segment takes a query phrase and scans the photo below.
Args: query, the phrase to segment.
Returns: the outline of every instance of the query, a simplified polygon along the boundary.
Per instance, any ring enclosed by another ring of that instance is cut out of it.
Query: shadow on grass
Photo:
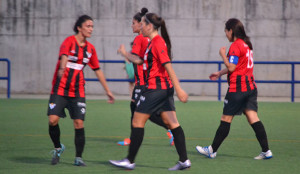
[[[129,170],[127,169],[126,169],[119,167],[114,166],[111,164],[110,163],[107,159],[107,161],[99,161],[85,160],[88,161],[90,163],[102,165],[110,167],[111,169],[115,169],[116,171],[121,170],[119,171]],[[163,167],[153,166],[145,165],[137,163],[136,164],[136,168],[145,168],[154,169],[152,168],[161,169],[167,169],[167,167]]]
[[[22,156],[18,157],[10,158],[11,161],[19,163],[37,164],[49,164],[50,166],[51,158],[45,159],[47,158],[37,157]]]
[[[231,158],[238,158],[249,159],[253,159],[253,157],[245,155],[229,154],[224,153],[220,154],[217,154],[216,160],[218,158],[224,158],[222,157]],[[201,155],[196,149],[193,151],[187,151],[188,155],[197,156],[199,157],[208,159],[212,160],[214,159],[211,159],[203,155]]]
[[[112,143],[116,144],[118,142],[116,141],[121,141],[124,139],[120,138],[120,140],[115,139],[117,138],[107,138],[103,137],[99,138],[95,137],[86,137],[86,141],[92,141],[103,142]]]

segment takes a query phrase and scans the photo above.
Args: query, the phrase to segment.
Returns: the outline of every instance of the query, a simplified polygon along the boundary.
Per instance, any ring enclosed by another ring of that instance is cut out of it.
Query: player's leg
[[[76,155],[74,165],[79,166],[86,166],[82,159],[82,154],[84,150],[85,143],[85,139],[84,124],[83,120],[79,119],[75,119],[73,120],[75,131],[75,137],[74,139],[76,151]]]
[[[213,152],[217,152],[218,149],[222,143],[228,135],[230,130],[230,126],[233,119],[233,116],[231,115],[222,115],[221,120],[221,122],[217,130],[212,144]]]
[[[154,113],[150,116],[149,120],[157,125],[162,127],[167,130],[167,133],[166,133],[169,139],[169,142],[172,147],[174,144],[174,138],[172,133],[170,129],[168,128],[169,126],[164,123],[160,115],[161,112],[159,111]]]
[[[244,96],[243,94],[231,93],[227,92],[224,101],[223,115],[221,117],[221,121],[215,135],[213,142],[211,145],[202,147],[203,146],[196,146],[196,149],[200,154],[205,156],[209,158],[214,158],[216,157],[218,148],[220,147],[222,143],[228,135],[230,130],[231,123],[234,117],[232,116],[236,115],[240,115],[242,112],[244,107],[243,100]]]
[[[185,137],[184,132],[177,119],[175,111],[166,111],[161,113],[161,116],[164,122],[168,125],[169,125],[171,130],[174,137],[174,142],[177,152],[179,156],[179,162],[173,167],[168,169],[171,170],[183,170],[191,167],[191,163],[187,156],[186,148]]]
[[[135,164],[134,161],[137,154],[142,143],[144,135],[144,127],[147,120],[148,120],[150,116],[151,115],[138,112],[135,112],[134,115],[132,122],[133,127],[131,130],[131,137],[130,135],[131,142],[129,146],[129,149],[127,157],[122,160],[110,160],[109,162],[115,166],[124,168],[132,170],[135,168]]]
[[[84,121],[86,111],[86,107],[85,98],[77,97],[79,98],[70,98],[70,104],[68,105],[68,109],[70,113],[71,118],[73,119],[73,123],[75,131],[74,143],[75,143],[76,154],[75,158],[74,165],[79,166],[86,166],[82,159],[82,154],[84,150],[85,144],[85,140]]]
[[[257,138],[258,141],[262,149],[261,153],[256,157],[253,159],[268,159],[272,158],[272,153],[270,149],[269,148],[267,136],[265,129],[263,124],[258,117],[257,110],[258,112],[257,95],[257,91],[256,89],[248,92],[247,93],[249,94],[247,98],[246,105],[244,112],[244,113],[246,116],[249,123],[253,129]]]
[[[132,92],[131,100],[130,105],[131,116],[130,125],[131,129],[133,128],[132,125],[132,121],[133,117],[136,107],[136,102],[138,99],[140,95],[143,88],[144,87],[138,86],[134,86],[134,88]],[[131,140],[129,139],[131,138],[126,138],[122,141],[119,141],[116,143],[120,146],[126,146],[130,145]]]
[[[269,159],[273,156],[271,151],[269,148],[267,136],[265,129],[263,124],[259,119],[256,112],[252,110],[245,110],[245,113],[247,117],[249,123],[253,129],[255,133],[257,139],[262,149],[260,154],[253,159]]]
[[[53,154],[51,164],[54,165],[58,163],[61,155],[63,152],[65,148],[65,147],[60,141],[60,134],[59,121],[60,117],[64,118],[66,116],[64,110],[67,104],[67,102],[63,96],[53,95],[51,95],[49,100],[48,113],[48,124],[49,130],[48,128],[49,134],[54,146],[54,150],[52,152]]]

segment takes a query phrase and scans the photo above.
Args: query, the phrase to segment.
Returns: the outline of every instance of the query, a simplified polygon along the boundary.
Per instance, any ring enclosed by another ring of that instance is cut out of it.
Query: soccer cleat
[[[65,146],[62,144],[61,143],[61,148],[57,148],[51,151],[52,155],[52,159],[51,163],[52,165],[56,165],[59,161],[61,155],[64,151],[65,150]]]
[[[168,169],[168,170],[173,171],[179,170],[183,170],[187,169],[191,167],[191,163],[189,159],[188,159],[184,162],[178,161],[178,163],[173,167]]]
[[[75,166],[86,166],[86,165],[82,159],[81,157],[76,157],[74,163]]]
[[[124,141],[119,141],[117,144],[120,146],[126,146],[130,145],[131,140],[129,139],[131,138],[125,138]]]
[[[168,130],[167,134],[169,138],[170,144],[172,147],[174,144],[174,138],[172,133],[171,130]]]
[[[207,157],[212,159],[216,157],[217,153],[218,152],[213,152],[213,150],[211,146],[211,145],[209,146],[202,147],[200,146],[196,146],[196,150],[201,154]]]
[[[126,169],[133,170],[135,167],[135,163],[130,163],[130,162],[126,157],[125,159],[117,161],[118,160],[109,160],[109,162],[113,165],[117,167],[125,168]]]
[[[271,150],[266,151],[268,152],[262,152],[257,156],[253,158],[257,160],[265,159],[269,159],[273,157],[272,154]]]

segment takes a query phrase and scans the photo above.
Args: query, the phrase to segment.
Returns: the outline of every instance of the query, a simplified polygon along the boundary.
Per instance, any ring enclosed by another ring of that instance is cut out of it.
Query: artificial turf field
[[[154,173],[158,174],[171,172],[166,170],[177,162],[178,158],[175,147],[169,146],[166,130],[155,125],[148,120],[145,130],[144,140],[136,159],[136,168],[132,171],[128,171],[111,166],[107,160],[114,159],[118,160],[124,158],[127,154],[128,147],[117,146],[116,142],[128,137],[130,133],[130,118],[129,101],[118,101],[114,104],[108,104],[103,100],[87,100],[87,113],[85,122],[86,144],[83,158],[88,167],[78,167],[73,165],[75,151],[74,144],[74,129],[70,117],[60,120],[61,141],[66,147],[59,164],[55,166],[50,165],[51,157],[49,152],[54,148],[48,134],[47,118],[46,114],[47,106],[47,99],[0,99],[0,174],[31,174],[35,173],[44,174],[53,174],[64,173],[68,174],[105,173]],[[269,160],[253,160],[253,157],[259,154],[261,150],[252,129],[248,124],[244,116],[236,117],[233,121],[229,135],[218,151],[217,159],[209,159],[199,155],[195,149],[195,145],[210,145],[220,121],[223,103],[221,102],[191,101],[185,104],[176,101],[177,116],[185,132],[188,156],[192,163],[192,168],[182,172],[191,173],[207,173],[254,174],[258,173],[283,174],[300,173],[300,103],[281,103],[259,102],[259,116],[265,126],[269,140],[269,145],[274,157]]]

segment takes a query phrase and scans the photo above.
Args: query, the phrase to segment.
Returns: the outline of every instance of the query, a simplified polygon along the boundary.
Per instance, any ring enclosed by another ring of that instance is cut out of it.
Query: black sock
[[[61,147],[60,138],[60,129],[58,124],[54,126],[49,125],[49,134],[51,139],[53,143],[55,148],[59,148]]]
[[[262,149],[262,152],[267,152],[269,150],[267,136],[265,129],[261,121],[257,121],[259,122],[256,122],[252,124],[251,125],[256,135],[257,139],[259,142]]]
[[[131,132],[131,136],[130,138],[131,142],[129,148],[127,159],[132,163],[134,162],[135,158],[140,147],[142,143],[144,135],[144,128],[132,128]]]
[[[85,141],[85,137],[84,128],[80,128],[82,129],[75,129],[75,141],[76,153],[76,157],[82,157],[83,149],[84,151]]]
[[[158,125],[166,129],[167,131],[168,129],[168,128],[165,124],[160,116],[160,113],[154,112],[156,113],[154,113],[150,116],[149,120]]]
[[[180,125],[179,127],[176,128],[171,130],[172,133],[174,138],[174,142],[177,152],[179,156],[179,161],[184,162],[188,159],[187,156],[185,140],[185,137],[183,129],[182,129]]]
[[[218,129],[217,129],[213,142],[211,146],[212,146],[213,152],[216,152],[224,140],[228,135],[230,130],[230,127],[231,123],[226,122],[222,121],[221,122]]]
[[[135,110],[136,106],[136,103],[135,102],[131,102],[130,104],[131,114],[131,125],[130,123],[131,127],[132,130],[133,126],[132,128],[132,122]]]

